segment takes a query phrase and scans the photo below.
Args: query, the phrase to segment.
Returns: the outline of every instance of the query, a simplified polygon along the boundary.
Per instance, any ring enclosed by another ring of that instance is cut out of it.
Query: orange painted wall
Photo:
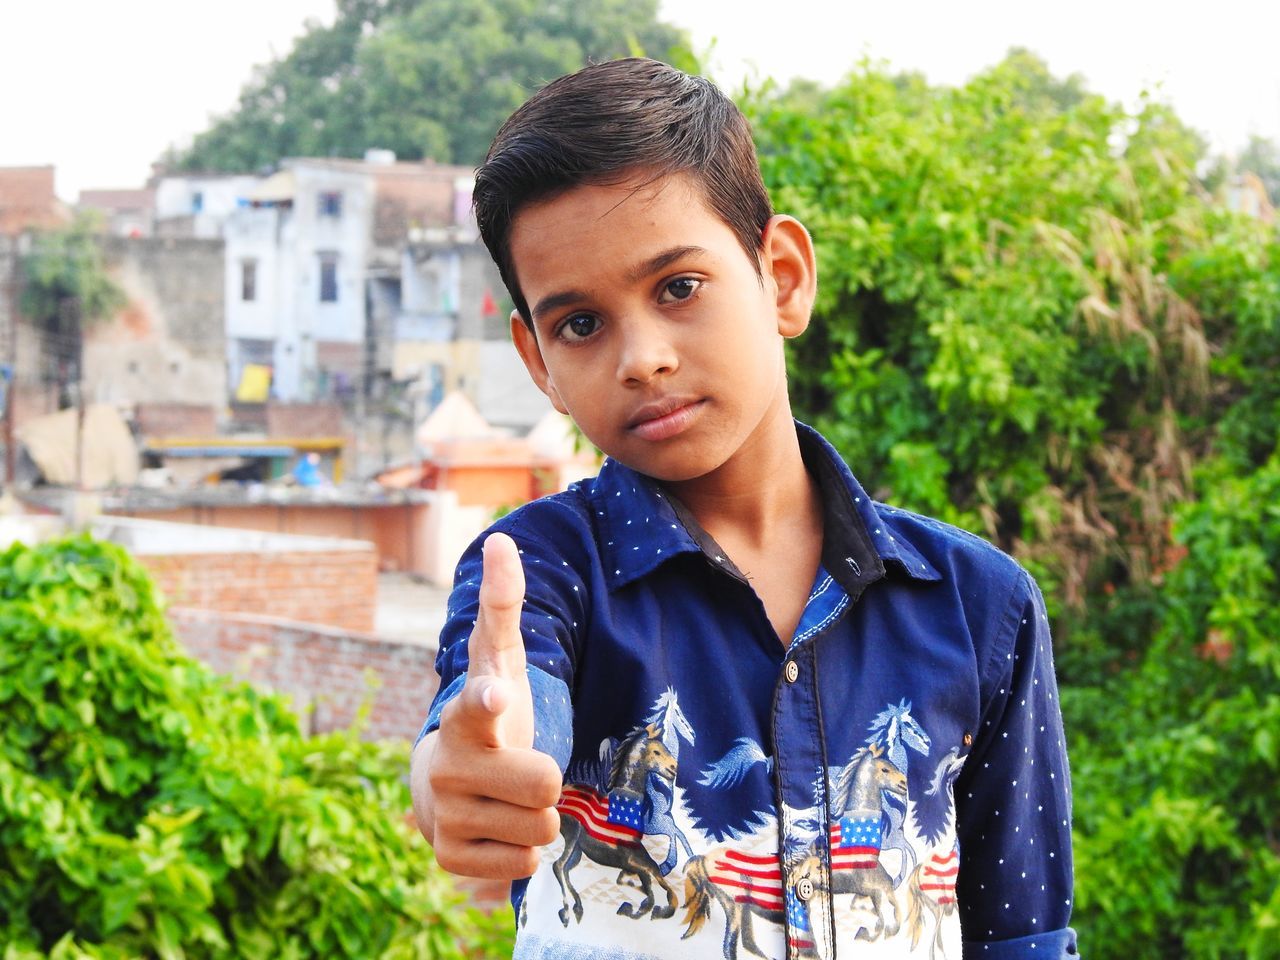
[[[521,505],[535,498],[533,475],[529,465],[479,464],[441,466],[437,488],[451,490],[457,494],[460,506],[489,506],[493,507]]]

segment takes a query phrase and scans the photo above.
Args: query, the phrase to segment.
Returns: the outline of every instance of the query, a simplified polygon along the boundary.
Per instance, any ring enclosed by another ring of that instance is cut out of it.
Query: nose
[[[677,352],[664,323],[653,319],[638,317],[628,319],[623,323],[624,333],[621,339],[621,350],[618,360],[618,380],[627,385],[646,385],[655,378],[675,372],[679,364]]]

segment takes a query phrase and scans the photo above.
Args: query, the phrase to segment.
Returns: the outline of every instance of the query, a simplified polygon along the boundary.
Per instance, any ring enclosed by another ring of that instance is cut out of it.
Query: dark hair
[[[737,106],[709,81],[652,59],[630,58],[591,65],[549,83],[512,114],[497,132],[484,164],[477,171],[473,199],[480,233],[518,310],[527,324],[531,321],[528,305],[520,289],[508,243],[513,219],[523,206],[581,185],[620,183],[640,172],[648,183],[676,173],[688,174],[703,193],[707,205],[731,228],[758,271],[762,232],[772,214],[747,121]]]

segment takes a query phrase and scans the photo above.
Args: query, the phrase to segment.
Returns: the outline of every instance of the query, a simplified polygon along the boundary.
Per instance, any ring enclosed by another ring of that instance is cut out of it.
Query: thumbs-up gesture
[[[532,875],[538,864],[538,847],[552,842],[560,830],[555,806],[561,791],[560,769],[548,755],[534,750],[534,715],[520,624],[525,585],[518,550],[508,535],[494,533],[484,543],[478,618],[468,643],[469,668],[463,690],[442,712],[439,730],[423,740],[414,767],[426,769],[425,779],[414,775],[415,798],[420,824],[432,843],[439,863],[453,873],[493,879],[516,879]]]

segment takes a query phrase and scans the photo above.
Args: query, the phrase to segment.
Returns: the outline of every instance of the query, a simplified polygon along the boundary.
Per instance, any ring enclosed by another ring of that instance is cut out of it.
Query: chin
[[[681,455],[673,451],[671,455],[627,456],[625,452],[612,458],[640,473],[662,483],[681,483],[698,479],[715,471],[723,463],[708,451],[701,451],[691,456],[687,454]]]

